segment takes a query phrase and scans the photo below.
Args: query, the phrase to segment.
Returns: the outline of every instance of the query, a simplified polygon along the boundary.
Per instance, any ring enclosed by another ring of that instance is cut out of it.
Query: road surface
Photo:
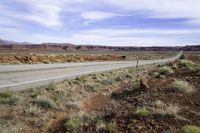
[[[0,90],[10,89],[14,90],[18,90],[46,85],[52,82],[56,82],[61,81],[65,79],[69,79],[74,78],[81,75],[106,71],[122,68],[124,68],[136,66],[136,61],[112,61],[108,62],[94,62],[76,63],[54,64],[45,64],[23,65],[0,65]],[[177,59],[181,56],[182,52],[180,52],[177,56],[170,58],[166,59],[152,60],[145,60],[139,61],[139,65],[145,65],[159,63],[164,63],[173,61]]]

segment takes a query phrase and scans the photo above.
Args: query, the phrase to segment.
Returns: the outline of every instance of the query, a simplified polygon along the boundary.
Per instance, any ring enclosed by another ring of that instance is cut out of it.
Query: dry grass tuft
[[[164,103],[161,101],[157,101],[152,105],[154,106],[150,108],[153,113],[157,115],[164,116],[176,117],[178,112],[180,109],[177,105],[169,104],[168,105]]]
[[[181,60],[180,63],[182,66],[187,67],[191,67],[195,65],[195,63],[189,60],[188,60],[184,59],[186,60]]]
[[[188,93],[194,91],[193,88],[194,87],[187,82],[188,81],[177,80],[173,82],[172,87],[177,90],[183,92]]]
[[[159,69],[159,74],[163,75],[170,74],[174,73],[174,72],[170,67],[166,66],[163,67]]]
[[[36,104],[39,106],[40,106],[44,108],[49,108],[50,109],[51,108],[55,108],[56,107],[56,103],[51,99],[47,97],[43,96],[38,96],[34,102]]]

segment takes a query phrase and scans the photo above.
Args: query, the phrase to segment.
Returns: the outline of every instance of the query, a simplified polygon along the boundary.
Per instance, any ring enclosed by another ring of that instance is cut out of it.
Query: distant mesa
[[[133,47],[135,46],[129,47],[131,46],[123,47],[108,46],[90,45],[77,45],[69,43],[50,43],[34,44],[26,42],[17,42],[4,40],[0,39],[0,50],[3,51],[3,50],[10,51],[38,51],[36,50],[45,51],[178,51],[182,50],[187,51],[200,51],[200,45],[194,46],[189,46],[177,47],[179,46],[171,47],[157,47],[159,46],[153,47],[155,46],[149,47]]]

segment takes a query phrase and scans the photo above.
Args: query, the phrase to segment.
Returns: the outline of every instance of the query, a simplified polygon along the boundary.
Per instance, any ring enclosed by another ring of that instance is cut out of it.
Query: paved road
[[[76,63],[54,64],[45,64],[23,65],[0,65],[0,90],[9,89],[17,90],[46,85],[52,82],[56,82],[61,81],[65,79],[75,78],[75,77],[86,74],[99,72],[112,70],[115,69],[123,68],[136,66],[136,61],[112,61],[108,62],[96,62]],[[139,61],[139,65],[145,65],[157,63],[164,63],[168,62],[173,61],[179,58],[182,53],[181,51],[176,57],[168,58],[169,59],[151,60],[147,60]]]

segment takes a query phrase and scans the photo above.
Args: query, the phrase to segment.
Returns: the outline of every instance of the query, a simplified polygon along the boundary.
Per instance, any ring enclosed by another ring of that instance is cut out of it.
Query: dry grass
[[[193,86],[191,85],[186,81],[181,80],[177,80],[173,82],[172,87],[177,90],[181,92],[188,93],[194,91]]]
[[[181,129],[182,133],[200,133],[200,127],[195,126],[191,126],[187,125],[189,126],[185,126]]]
[[[74,131],[79,127],[81,123],[80,118],[76,117],[71,117],[70,119],[65,122],[65,129],[68,131]]]
[[[163,67],[159,69],[159,74],[164,75],[174,73],[174,72],[170,67],[166,66]]]
[[[43,96],[38,96],[34,102],[36,104],[39,106],[43,107],[44,108],[50,108],[48,109],[55,108],[56,107],[56,103],[51,99],[47,97]]]
[[[57,87],[55,83],[50,83],[47,87],[46,89],[49,90],[55,90]]]
[[[72,110],[70,109],[76,110],[80,110],[80,102],[67,102],[65,105],[66,108]]]
[[[168,105],[164,103],[161,101],[157,101],[152,105],[154,106],[149,109],[154,113],[152,114],[154,114],[162,116],[165,116],[176,117],[179,110],[180,110],[179,106],[171,104],[168,104]]]
[[[183,59],[185,60],[181,60],[180,63],[182,66],[187,67],[191,67],[195,65],[195,63],[189,60]]]

